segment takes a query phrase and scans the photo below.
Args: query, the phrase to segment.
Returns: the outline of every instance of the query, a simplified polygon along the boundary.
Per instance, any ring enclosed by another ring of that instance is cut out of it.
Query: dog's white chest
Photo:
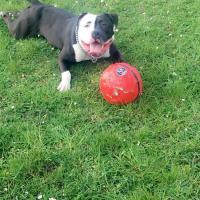
[[[75,54],[75,58],[76,62],[79,62],[87,60],[91,60],[92,58],[88,55],[87,54],[81,47],[80,44],[76,43],[78,44],[74,44],[73,47]],[[110,52],[109,48],[102,56],[102,58],[106,58],[110,57],[110,53],[109,50]]]

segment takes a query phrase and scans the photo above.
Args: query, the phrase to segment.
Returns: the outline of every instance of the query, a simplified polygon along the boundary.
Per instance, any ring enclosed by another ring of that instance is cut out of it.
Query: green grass
[[[144,94],[136,103],[125,106],[111,106],[104,101],[98,91],[98,84],[99,76],[109,63],[105,60],[96,64],[87,62],[76,65],[72,70],[72,90],[63,94],[55,91],[60,79],[57,61],[59,50],[53,50],[44,39],[38,38],[17,41],[10,36],[4,23],[0,18],[0,155],[0,199],[5,200],[17,199],[21,200],[36,199],[40,193],[44,199],[54,198],[58,200],[64,199],[89,200],[176,200],[200,200],[200,77],[200,3],[195,0],[128,0],[124,1],[116,0],[105,0],[105,4],[95,0],[78,0],[77,2],[68,0],[47,0],[43,2],[56,4],[60,7],[71,10],[78,14],[87,11],[96,13],[101,12],[115,12],[119,14],[119,31],[116,36],[116,42],[126,61],[136,66],[143,76]],[[27,5],[26,0],[1,0],[0,9],[4,11],[19,10]]]

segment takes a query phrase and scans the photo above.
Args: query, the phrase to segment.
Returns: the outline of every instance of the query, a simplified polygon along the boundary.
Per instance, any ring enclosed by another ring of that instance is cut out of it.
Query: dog
[[[122,61],[120,53],[113,42],[115,30],[118,24],[118,15],[105,13],[98,15],[87,13],[83,13],[78,16],[72,13],[62,9],[60,9],[50,5],[44,4],[37,0],[32,0],[30,5],[20,13],[4,13],[3,18],[12,36],[17,39],[22,39],[28,37],[32,37],[40,35],[47,39],[50,44],[61,50],[58,60],[61,74],[61,81],[57,88],[61,92],[69,90],[71,86],[71,77],[70,68],[73,63],[88,60],[95,62],[101,58],[110,58],[113,63]]]

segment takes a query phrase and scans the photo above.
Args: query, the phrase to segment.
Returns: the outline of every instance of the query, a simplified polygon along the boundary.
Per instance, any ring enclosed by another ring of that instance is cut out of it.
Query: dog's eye
[[[107,28],[108,25],[105,23],[101,23],[101,25],[103,28]]]
[[[90,26],[92,22],[90,21],[89,21],[83,26],[86,28]]]

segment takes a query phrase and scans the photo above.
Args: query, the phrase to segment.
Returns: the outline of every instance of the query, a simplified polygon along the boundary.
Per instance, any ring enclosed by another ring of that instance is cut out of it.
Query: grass
[[[200,127],[199,123],[200,119],[200,70],[200,49],[199,2],[194,0],[179,0],[175,1],[159,0],[129,0],[125,1],[115,0],[106,0],[102,3],[95,0],[86,1],[46,0],[42,2],[57,4],[60,7],[71,10],[78,14],[87,11],[96,13],[101,12],[115,12],[119,14],[119,31],[116,36],[116,42],[126,61],[135,65],[142,74],[144,86],[144,94],[136,103],[125,106],[111,106],[104,101],[98,92],[98,84],[99,76],[109,63],[104,60],[95,64],[87,62],[76,65],[72,70],[72,90],[64,94],[57,92],[56,88],[60,80],[57,59],[59,51],[52,48],[45,40],[38,38],[17,41],[10,36],[1,18],[0,21],[0,149],[0,199],[6,200],[15,199],[35,199],[41,194],[43,198],[92,200],[102,199],[109,200],[200,200]],[[27,5],[27,1],[1,0],[0,10],[7,11],[22,9]]]

